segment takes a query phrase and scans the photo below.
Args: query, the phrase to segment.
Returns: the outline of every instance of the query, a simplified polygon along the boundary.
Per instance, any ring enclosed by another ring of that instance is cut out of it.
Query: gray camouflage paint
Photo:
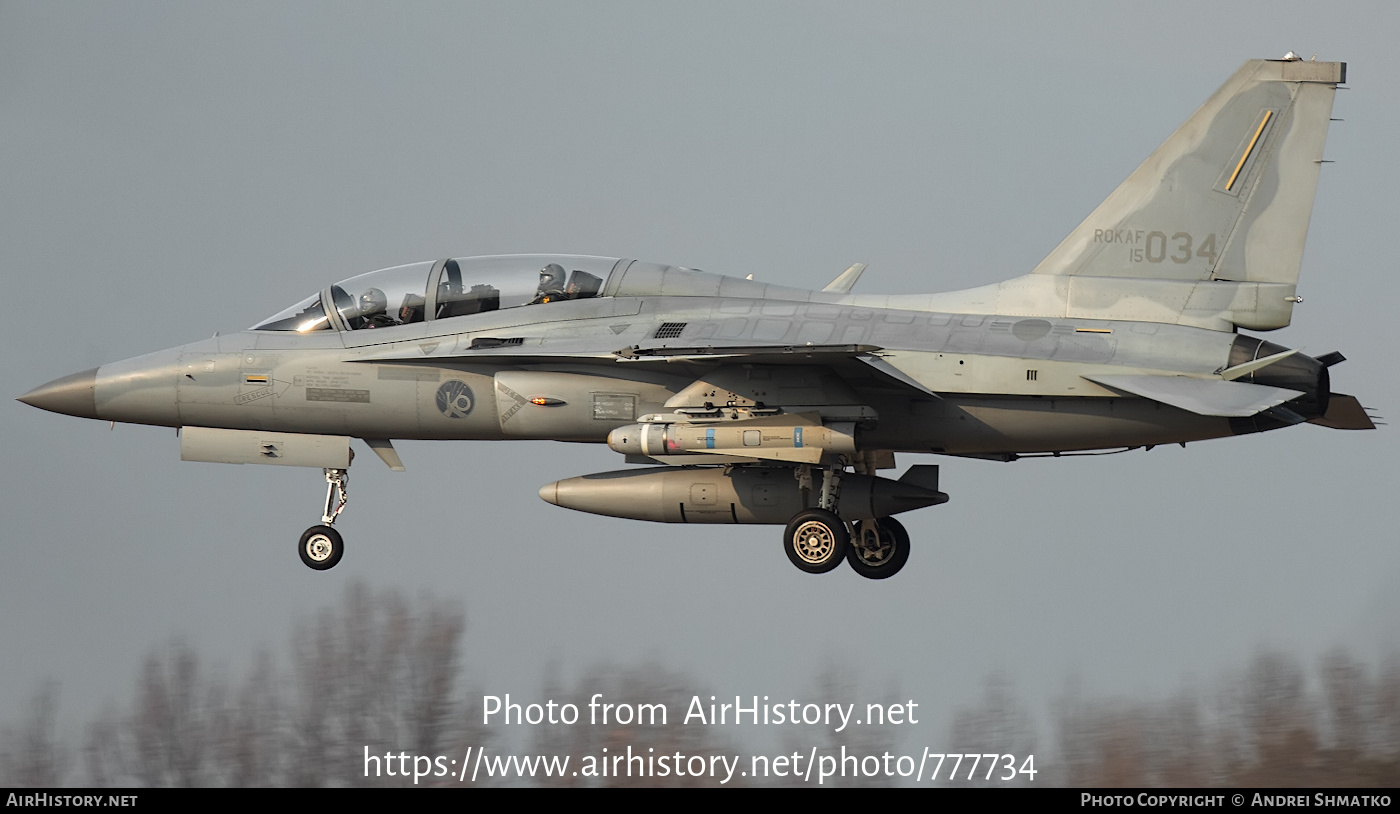
[[[378,329],[341,332],[246,331],[102,366],[79,385],[61,379],[22,397],[38,407],[111,421],[381,439],[543,439],[596,442],[645,416],[704,406],[697,382],[751,378],[756,368],[791,377],[836,378],[842,385],[801,395],[731,392],[726,395],[833,419],[843,410],[859,409],[855,443],[862,454],[906,451],[993,456],[1131,447],[1207,439],[1284,424],[1236,421],[1129,395],[1091,380],[1127,376],[1217,377],[1229,363],[1237,327],[1268,329],[1288,324],[1334,86],[1345,76],[1343,63],[1249,61],[1029,275],[967,291],[917,296],[877,296],[799,289],[639,261],[615,260],[598,298],[540,304]],[[472,347],[483,338],[512,341],[501,347]],[[664,323],[684,324],[662,339],[654,338]],[[429,281],[429,314],[436,286]]]

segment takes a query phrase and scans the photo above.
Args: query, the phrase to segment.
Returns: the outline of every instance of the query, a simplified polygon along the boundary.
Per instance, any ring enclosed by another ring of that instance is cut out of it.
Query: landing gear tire
[[[343,554],[343,540],[338,531],[327,525],[317,525],[306,530],[301,537],[298,546],[298,552],[304,564],[315,570],[327,570],[335,566],[340,560]]]
[[[797,514],[787,525],[784,540],[786,553],[794,565],[807,573],[825,573],[837,568],[846,555],[849,538],[845,523],[834,513],[823,509],[810,509]]]
[[[846,556],[848,562],[857,573],[869,579],[884,579],[892,576],[900,571],[908,559],[910,538],[902,524],[892,518],[887,517],[874,520],[859,520],[856,525],[856,537],[850,544]]]

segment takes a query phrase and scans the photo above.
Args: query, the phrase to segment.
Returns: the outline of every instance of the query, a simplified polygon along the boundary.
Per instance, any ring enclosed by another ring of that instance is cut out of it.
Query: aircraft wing
[[[1213,379],[1203,379],[1169,375],[1108,374],[1083,377],[1114,390],[1132,394],[1202,415],[1232,417],[1252,416],[1303,394],[1299,391],[1263,385]]]
[[[535,362],[542,363],[566,361],[585,364],[707,363],[720,364],[739,362],[746,364],[821,364],[842,372],[855,372],[854,366],[875,374],[896,389],[908,388],[926,396],[941,398],[939,394],[881,357],[882,347],[858,344],[834,345],[789,345],[709,344],[702,346],[634,346],[608,351],[575,347],[565,350],[542,345],[493,346],[461,349],[394,348],[358,357],[354,361],[367,362],[441,363],[449,360],[459,362],[508,360],[522,363]]]

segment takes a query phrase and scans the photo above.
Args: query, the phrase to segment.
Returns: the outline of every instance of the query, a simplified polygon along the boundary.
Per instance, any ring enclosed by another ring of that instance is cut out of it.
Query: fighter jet
[[[536,439],[604,443],[633,467],[550,482],[538,494],[556,506],[608,516],[671,523],[783,524],[786,555],[802,571],[823,574],[846,562],[861,576],[879,580],[899,572],[910,554],[911,537],[893,515],[946,502],[936,465],[913,465],[898,479],[882,477],[901,452],[1000,459],[1137,449],[1273,430],[1307,422],[1340,429],[1375,428],[1357,398],[1330,390],[1329,369],[1345,358],[1335,351],[1315,358],[1251,335],[1289,326],[1335,89],[1345,81],[1346,63],[1303,61],[1291,53],[1282,60],[1249,60],[1035,268],[1020,277],[968,290],[926,295],[851,294],[865,267],[857,263],[819,291],[631,259],[562,255],[454,257],[382,269],[334,283],[248,329],[73,374],[34,389],[19,399],[42,409],[87,418],[179,428],[181,459],[322,468],[328,486],[323,516],[296,544],[305,565],[323,571],[339,563],[345,546],[333,523],[345,508],[353,439],[359,439],[392,469],[403,470],[393,439]]]

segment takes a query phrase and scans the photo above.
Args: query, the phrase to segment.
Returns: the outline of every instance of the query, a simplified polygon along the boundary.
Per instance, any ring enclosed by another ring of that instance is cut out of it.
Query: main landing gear
[[[909,556],[909,535],[901,523],[890,517],[862,520],[854,522],[855,532],[846,555],[848,563],[860,575],[870,579],[884,579],[894,575],[903,567]]]
[[[826,573],[838,567],[846,556],[849,543],[849,535],[845,523],[831,511],[815,508],[798,513],[787,525],[785,533],[786,551],[790,560],[800,569],[809,573]]]
[[[298,552],[304,564],[315,570],[327,570],[335,566],[342,558],[344,547],[342,536],[332,526],[338,516],[344,509],[348,501],[348,471],[344,469],[323,469],[328,485],[322,525],[312,526],[303,533],[298,544]]]
[[[900,571],[908,559],[910,538],[902,524],[890,517],[857,520],[848,524],[835,513],[839,503],[841,468],[823,469],[819,506],[799,512],[786,526],[784,540],[786,553],[793,564],[807,573],[826,573],[838,567],[844,558],[859,575],[871,579],[885,579]],[[812,467],[798,467],[795,475],[805,496],[812,490]]]

